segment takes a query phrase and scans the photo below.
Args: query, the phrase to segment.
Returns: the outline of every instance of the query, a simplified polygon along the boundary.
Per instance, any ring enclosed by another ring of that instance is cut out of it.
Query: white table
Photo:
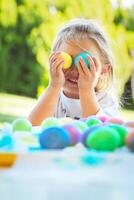
[[[102,200],[106,199],[109,200],[134,200],[134,157],[133,153],[121,151],[112,153],[104,154],[105,153],[88,152],[84,149],[81,149],[73,147],[67,149],[63,151],[50,151],[35,153],[22,153],[18,155],[18,159],[13,167],[9,169],[0,169],[0,200],[69,200],[97,200],[95,199]]]

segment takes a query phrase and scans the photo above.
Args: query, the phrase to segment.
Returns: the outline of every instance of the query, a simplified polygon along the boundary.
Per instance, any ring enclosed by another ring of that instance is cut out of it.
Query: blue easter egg
[[[54,126],[52,127],[51,127],[44,129],[40,135],[39,136],[39,140],[40,144],[43,149],[62,149],[70,145],[71,143],[71,139],[69,133],[65,129],[61,127]]]
[[[0,148],[5,148],[12,149],[14,145],[14,141],[12,135],[8,134],[7,134],[3,136],[0,141]]]
[[[86,56],[89,55],[91,58],[92,56],[92,54],[88,52],[84,52],[79,54],[75,57],[74,62],[75,67],[77,67],[77,63],[81,56],[82,58],[86,64],[86,65],[89,69],[90,65],[89,62]]]

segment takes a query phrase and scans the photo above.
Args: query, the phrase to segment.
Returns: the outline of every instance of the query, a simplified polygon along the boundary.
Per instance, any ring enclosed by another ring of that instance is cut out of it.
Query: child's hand
[[[99,77],[101,72],[101,64],[99,60],[94,57],[91,58],[91,57],[87,55],[87,58],[90,65],[90,69],[89,67],[88,69],[83,59],[81,57],[79,60],[77,64],[78,66],[79,77],[78,81],[78,85],[79,89],[86,90],[94,90],[94,89],[96,86],[98,82]]]
[[[50,77],[51,75],[50,85],[54,87],[61,88],[63,85],[65,81],[64,74],[62,70],[62,67],[64,62],[63,58],[62,58],[59,56],[61,52],[55,52],[57,53],[53,53],[50,57],[49,59],[50,65]]]

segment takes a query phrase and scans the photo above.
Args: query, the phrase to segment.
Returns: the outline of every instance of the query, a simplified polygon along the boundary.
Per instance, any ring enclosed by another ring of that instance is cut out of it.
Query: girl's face
[[[74,58],[79,54],[86,51],[91,52],[92,55],[98,59],[100,59],[100,53],[98,48],[94,41],[90,40],[82,40],[76,43],[75,41],[71,41],[66,43],[62,43],[62,44],[58,50],[59,51],[63,51],[67,53],[72,57],[72,58],[74,62]],[[77,68],[74,67],[74,63],[73,61],[71,67],[67,69],[63,69],[63,70],[65,77],[65,82],[63,87],[63,91],[66,96],[71,98],[78,99],[79,97],[78,80],[79,75],[78,72]]]

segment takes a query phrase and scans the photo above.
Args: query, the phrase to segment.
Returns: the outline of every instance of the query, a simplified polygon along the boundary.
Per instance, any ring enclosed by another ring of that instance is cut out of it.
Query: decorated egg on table
[[[128,133],[128,134],[125,139],[126,146],[130,149],[130,151],[134,152],[134,129],[132,130]]]
[[[69,124],[73,122],[73,119],[69,117],[64,117],[59,119],[61,125]]]
[[[116,130],[120,136],[121,140],[120,141],[119,147],[121,147],[125,145],[125,139],[128,133],[128,129],[127,131],[126,127],[123,126],[118,124],[108,124],[107,126],[113,129],[114,130]]]
[[[130,128],[134,128],[134,121],[127,121],[129,122],[125,122],[123,125],[126,127]]]
[[[29,120],[28,122],[28,119],[24,118],[17,118],[17,119],[13,121],[12,126],[12,131],[13,133],[17,131],[28,131],[28,132],[32,131],[32,125]]]
[[[42,130],[48,128],[49,127],[56,126],[60,126],[60,120],[58,118],[54,117],[51,117],[44,119],[41,125],[41,128]]]
[[[80,143],[80,131],[77,127],[72,124],[67,124],[63,126],[64,129],[68,131],[71,138],[71,144],[69,145],[74,145],[78,143],[79,141]]]
[[[119,118],[110,118],[108,119],[104,122],[109,123],[116,124],[120,124],[120,125],[124,123],[124,120],[123,120]]]
[[[41,146],[41,148],[46,149],[62,149],[68,146],[70,146],[71,142],[71,138],[70,135],[67,130],[66,131],[63,127],[51,126],[53,127],[44,128],[46,129],[42,130],[41,134],[39,136],[39,142]]]
[[[91,117],[87,118],[88,119],[84,122],[88,125],[88,127],[96,126],[94,125],[102,124],[101,120],[100,120],[95,117]]]
[[[118,146],[120,142],[120,138],[119,134],[115,130],[105,126],[101,126],[103,127],[100,127],[91,132],[92,133],[88,135],[86,141],[86,145],[90,148],[97,150],[106,151],[114,151]]]

